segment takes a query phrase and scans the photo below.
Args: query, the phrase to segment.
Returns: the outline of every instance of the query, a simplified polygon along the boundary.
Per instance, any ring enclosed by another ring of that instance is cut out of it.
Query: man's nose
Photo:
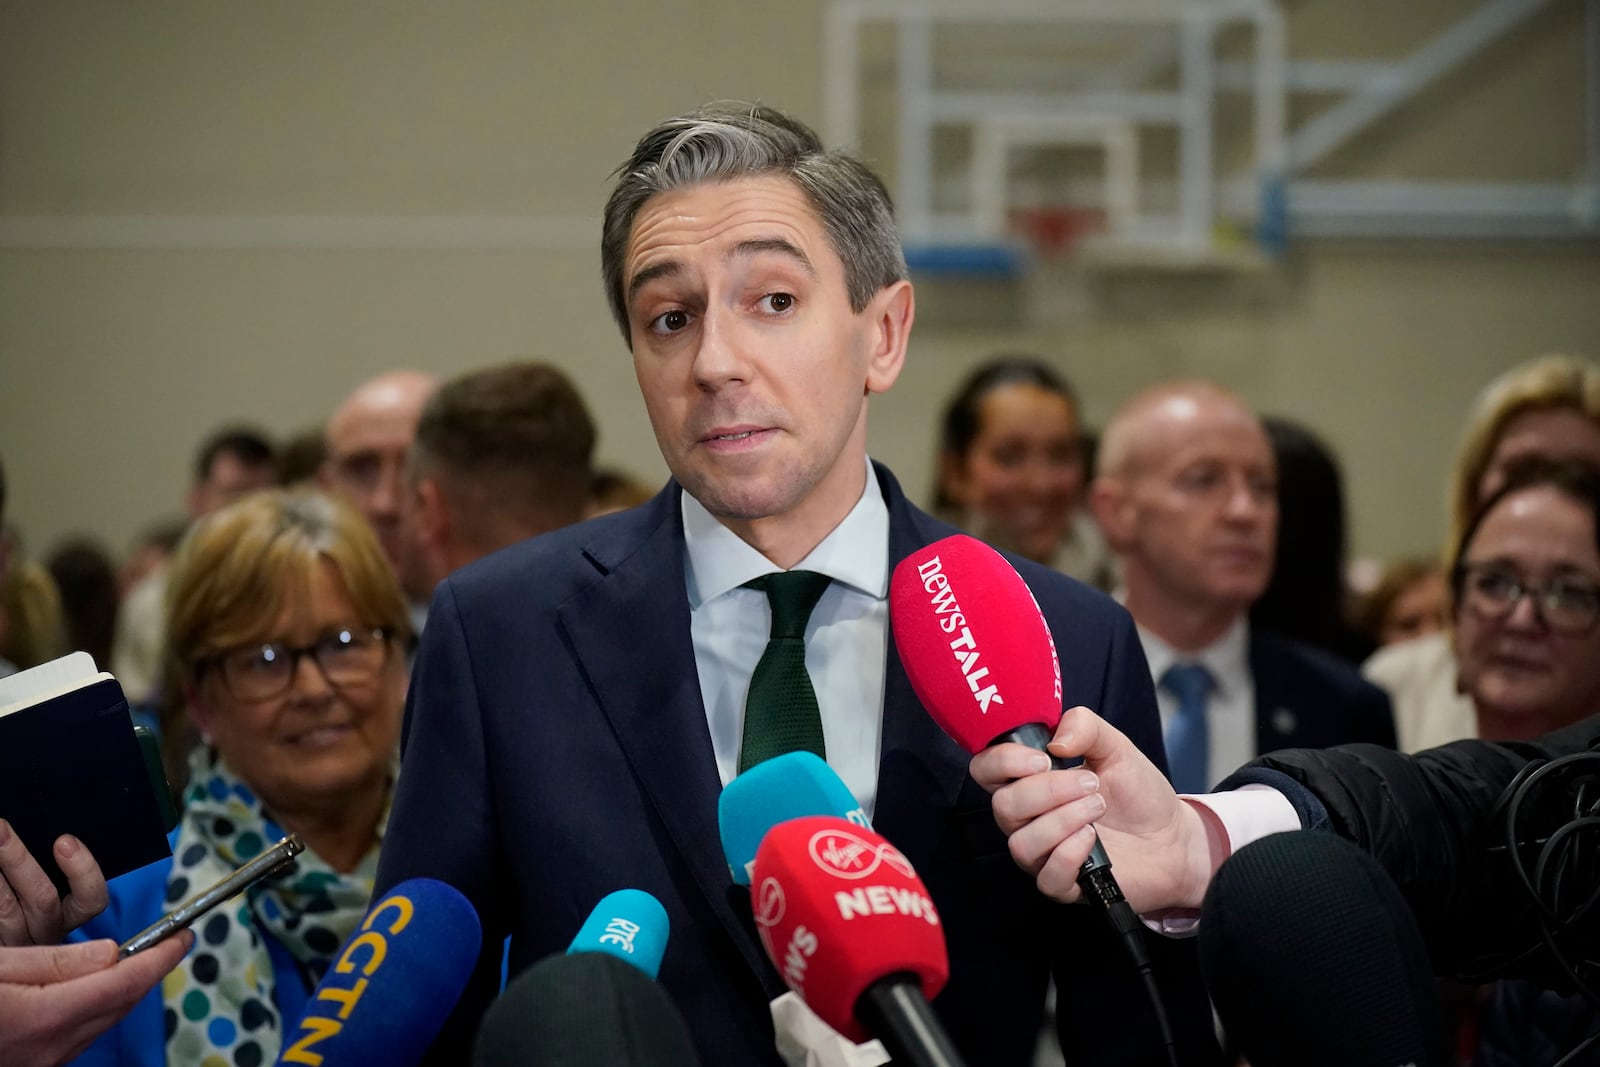
[[[740,335],[731,313],[713,307],[706,310],[702,318],[697,347],[694,357],[694,375],[696,383],[703,389],[713,391],[732,383],[749,381],[750,365],[745,353],[744,339]]]

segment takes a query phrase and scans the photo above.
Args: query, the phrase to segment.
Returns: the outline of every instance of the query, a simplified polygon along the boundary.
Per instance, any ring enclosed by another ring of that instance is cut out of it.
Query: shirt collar
[[[794,569],[816,571],[879,601],[886,597],[888,578],[888,511],[871,461],[866,462],[866,481],[861,497],[849,513]],[[681,496],[681,511],[686,547],[687,592],[692,610],[756,578],[779,570],[773,563],[716,519],[701,503],[685,491]]]
[[[1242,614],[1217,641],[1196,653],[1181,653],[1152,632],[1140,626],[1139,634],[1153,678],[1158,684],[1167,670],[1177,663],[1198,663],[1207,668],[1219,696],[1239,692],[1249,680],[1248,647],[1248,618]]]

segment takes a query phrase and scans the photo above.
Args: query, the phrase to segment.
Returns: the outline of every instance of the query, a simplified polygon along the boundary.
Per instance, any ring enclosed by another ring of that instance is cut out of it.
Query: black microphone
[[[685,1022],[661,987],[636,966],[604,952],[586,951],[543,959],[514,979],[488,1010],[479,1030],[473,1063],[477,1067],[699,1067]]]
[[[1333,833],[1302,831],[1272,835],[1246,846],[1219,867],[1202,905],[1198,936],[1201,969],[1224,1029],[1253,1067],[1436,1067],[1452,1064],[1423,937],[1398,887],[1372,857]]]

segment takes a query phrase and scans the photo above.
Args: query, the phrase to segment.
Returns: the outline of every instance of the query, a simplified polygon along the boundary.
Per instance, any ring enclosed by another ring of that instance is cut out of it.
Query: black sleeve
[[[1538,741],[1528,743],[1461,741],[1410,756],[1373,745],[1350,745],[1321,750],[1283,750],[1258,759],[1220,784],[1224,790],[1253,781],[1280,787],[1309,828],[1324,828],[1352,841],[1373,855],[1396,881],[1418,920],[1440,973],[1477,977],[1482,970],[1558,982],[1553,963],[1541,955],[1519,959],[1538,940],[1532,903],[1515,881],[1504,853],[1505,833],[1495,808],[1507,786],[1528,763],[1600,746],[1600,715]]]

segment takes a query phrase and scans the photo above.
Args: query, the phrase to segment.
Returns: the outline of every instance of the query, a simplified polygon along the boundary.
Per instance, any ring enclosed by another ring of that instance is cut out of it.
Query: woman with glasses
[[[1533,460],[1512,466],[1464,528],[1450,573],[1453,603],[1453,640],[1462,691],[1472,702],[1480,737],[1493,740],[1529,740],[1600,712],[1600,472],[1586,465]],[[1581,997],[1564,997],[1517,980],[1493,984],[1477,1022],[1479,1041],[1473,1062],[1481,1067],[1509,1067],[1513,1064],[1553,1063],[1600,1029],[1600,1015]]]
[[[1464,530],[1452,572],[1454,639],[1461,690],[1472,700],[1480,736],[1492,740],[1530,740],[1600,711],[1600,482],[1600,474],[1587,466],[1534,462],[1514,469]]]
[[[1475,403],[1454,465],[1449,492],[1449,531],[1446,548],[1458,552],[1462,533],[1484,502],[1504,485],[1508,470],[1528,460],[1578,462],[1600,467],[1600,365],[1586,358],[1549,354],[1514,367],[1488,385]],[[1402,750],[1414,752],[1474,735],[1475,710],[1460,690],[1451,634],[1435,633],[1380,649],[1362,666],[1364,675],[1390,692]]]
[[[169,654],[185,708],[200,736],[189,757],[184,815],[173,841],[173,859],[110,882],[112,904],[81,936],[125,939],[234,870],[292,831],[307,847],[289,872],[268,879],[198,921],[196,950],[118,1028],[100,1040],[80,1062],[130,1064],[267,1064],[277,1058],[285,1026],[293,1026],[314,986],[366,909],[393,787],[398,733],[406,683],[404,647],[411,637],[405,601],[371,528],[348,506],[316,491],[259,492],[213,513],[190,530],[172,561],[169,586]]]

